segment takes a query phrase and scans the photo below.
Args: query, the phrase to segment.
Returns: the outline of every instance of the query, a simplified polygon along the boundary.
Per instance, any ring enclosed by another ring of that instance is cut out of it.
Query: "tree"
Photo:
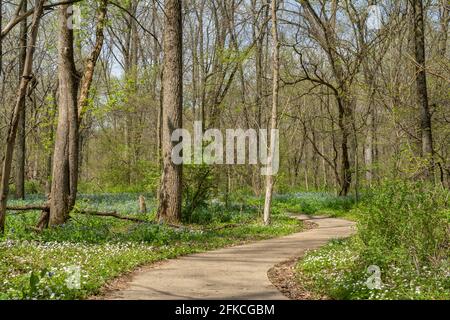
[[[58,103],[58,122],[56,132],[53,161],[51,194],[50,199],[50,210],[49,225],[52,226],[63,224],[68,218],[69,213],[74,203],[76,189],[78,164],[78,123],[77,96],[79,77],[76,69],[74,60],[73,37],[73,29],[69,27],[68,22],[71,17],[69,11],[69,5],[61,5],[59,8],[59,26],[58,49],[58,86],[59,90]]]
[[[428,162],[425,177],[429,180],[434,181],[434,161],[433,140],[431,120],[431,115],[429,106],[427,86],[425,47],[424,12],[422,0],[410,0],[413,13],[413,36],[416,77],[416,102],[420,111],[420,123],[422,147],[422,157]]]
[[[162,180],[161,182],[158,215],[159,220],[167,222],[177,222],[181,220],[182,191],[182,165],[177,165],[172,162],[172,150],[176,143],[171,140],[173,131],[182,127],[182,101],[183,97],[182,78],[182,0],[166,0],[164,8],[165,12],[164,37],[163,96],[162,150],[163,164]]]
[[[25,199],[25,170],[26,136],[25,132],[26,116],[26,98],[21,101],[22,106],[20,106],[19,123],[18,127],[17,140],[16,158],[15,187],[15,194],[16,198]],[[27,45],[27,19],[25,18],[20,25],[20,52],[19,71],[19,75],[23,74],[24,65],[25,65]],[[21,15],[27,11],[27,1],[22,1]]]
[[[69,5],[61,5],[59,12],[59,21],[60,29],[58,47],[59,56],[58,61],[59,106],[58,123],[56,133],[53,162],[49,225],[52,226],[64,223],[68,218],[69,212],[73,209],[77,197],[79,169],[79,150],[80,146],[79,129],[84,114],[86,110],[95,67],[103,45],[104,37],[103,30],[104,30],[107,8],[107,0],[102,0],[97,11],[96,40],[93,48],[86,62],[82,76],[77,71],[74,59],[74,42],[73,29],[69,27],[67,22],[70,18]],[[81,88],[78,96],[78,87]]]
[[[45,0],[38,0],[33,14],[32,23],[30,29],[30,35],[29,44],[27,47],[27,55],[25,61],[24,68],[17,94],[17,96],[10,123],[8,129],[5,152],[2,167],[0,186],[0,233],[3,233],[4,229],[6,214],[7,201],[9,190],[9,181],[17,131],[19,122],[19,118],[28,87],[28,85],[32,77],[33,56],[34,54],[40,20],[43,12],[43,7]]]
[[[302,0],[301,3],[305,12],[305,17],[310,26],[309,32],[316,40],[325,52],[331,71],[336,82],[336,86],[330,83],[324,83],[323,79],[313,79],[308,75],[309,80],[320,82],[332,89],[338,109],[338,125],[341,132],[341,141],[340,145],[341,157],[341,163],[339,181],[341,189],[339,195],[347,195],[350,190],[352,179],[351,166],[350,161],[351,157],[350,153],[349,142],[353,118],[353,112],[352,99],[350,87],[351,80],[356,70],[347,70],[344,68],[351,69],[351,64],[347,62],[345,57],[339,52],[339,40],[336,25],[338,6],[338,0],[332,0],[330,17],[319,15],[308,0]],[[326,6],[321,2],[321,7]],[[318,10],[325,10],[322,7]]]
[[[272,60],[273,75],[272,110],[271,117],[271,129],[276,131],[278,120],[279,87],[280,79],[279,71],[280,67],[280,45],[278,35],[277,5],[277,0],[272,0],[271,5],[272,26],[273,48],[273,62]],[[274,134],[270,134],[268,169],[266,180],[266,187],[264,213],[264,225],[270,225],[270,215],[274,182],[273,168],[275,159],[274,160],[276,145],[278,142]]]

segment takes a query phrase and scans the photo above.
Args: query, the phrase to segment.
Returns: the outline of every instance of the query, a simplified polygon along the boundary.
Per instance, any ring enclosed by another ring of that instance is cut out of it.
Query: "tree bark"
[[[183,97],[182,78],[182,0],[165,0],[164,57],[163,90],[163,112],[162,135],[162,148],[163,166],[162,181],[160,191],[158,217],[160,221],[169,222],[177,222],[181,220],[182,186],[182,165],[175,165],[172,160],[172,150],[175,145],[171,140],[173,131],[182,127],[182,101]]]
[[[271,130],[276,130],[278,121],[279,86],[280,80],[279,70],[280,66],[280,45],[278,37],[277,1],[278,0],[272,0],[271,3],[272,28],[273,46],[273,88],[272,103],[271,126]],[[271,208],[274,183],[274,174],[273,170],[274,152],[275,148],[274,144],[278,143],[272,134],[270,134],[270,140],[268,168],[270,168],[270,171],[266,177],[266,187],[264,211],[264,224],[268,226],[271,222]]]
[[[253,32],[252,37],[255,44],[255,54],[256,92],[255,100],[256,110],[256,123],[259,130],[262,126],[262,113],[264,105],[263,80],[264,75],[263,58],[263,52],[264,38],[266,26],[266,22],[258,22],[257,5],[257,0],[252,0],[253,22]],[[257,165],[255,172],[256,178],[256,184],[255,188],[257,192],[256,194],[258,197],[261,193],[262,185],[261,173],[260,175],[261,166]],[[257,154],[260,155],[260,144],[259,137],[258,135]],[[265,8],[263,18],[266,19],[268,15],[268,9]]]
[[[11,121],[9,125],[6,142],[6,149],[4,155],[0,185],[0,233],[3,233],[5,224],[7,200],[9,191],[9,181],[11,172],[11,168],[16,136],[21,108],[23,106],[22,101],[25,99],[28,86],[31,79],[32,73],[33,57],[35,49],[35,45],[37,38],[40,20],[42,15],[44,0],[39,0],[36,5],[32,20],[29,44],[25,61],[24,70],[20,83]]]
[[[58,43],[58,58],[59,106],[58,123],[56,133],[53,162],[51,195],[50,204],[50,216],[49,225],[52,226],[63,224],[69,217],[69,213],[75,203],[78,174],[78,122],[77,99],[78,77],[74,61],[73,38],[73,30],[67,27],[67,22],[70,17],[68,13],[68,5],[62,5],[59,9],[59,23],[60,29]]]
[[[3,58],[2,60],[3,54],[3,38],[4,37],[0,36],[0,77],[2,76],[3,66]],[[0,0],[0,30],[2,30],[3,20],[3,0]]]
[[[422,0],[410,0],[411,2],[413,13],[413,39],[414,43],[416,68],[416,90],[417,104],[420,109],[420,122],[422,146],[422,156],[427,162],[427,167],[425,171],[425,178],[431,181],[434,181],[434,159],[433,143],[431,119],[431,114],[429,108],[427,85],[425,58],[425,45],[424,22],[425,17]]]
[[[107,5],[108,0],[102,0],[99,5],[97,14],[96,35],[96,41],[94,47],[89,56],[86,63],[84,68],[84,72],[81,80],[80,89],[80,94],[78,100],[79,126],[82,120],[88,104],[89,92],[92,82],[94,74],[96,64],[100,55],[101,50],[103,46],[104,38],[104,28],[106,23]]]
[[[350,89],[350,84],[343,66],[345,63],[338,53],[338,38],[336,34],[337,8],[337,1],[332,1],[331,6],[331,17],[327,19],[322,18],[322,15],[317,13],[311,4],[308,0],[300,1],[306,13],[306,18],[310,23],[312,27],[311,32],[325,52],[332,70],[333,75],[338,85],[333,91],[338,107],[338,124],[341,135],[341,161],[339,179],[337,179],[340,185],[339,195],[343,196],[347,195],[350,189],[352,180],[352,174],[351,170],[349,141],[351,124],[354,122],[352,100]]]
[[[25,134],[26,116],[26,99],[22,99],[20,108],[18,129],[17,136],[16,161],[15,184],[15,195],[17,199],[25,199],[25,170],[26,148],[26,138]],[[19,39],[20,48],[19,75],[21,76],[24,70],[26,57],[27,45],[27,19],[25,19],[21,22],[20,29],[20,41]],[[21,11],[22,14],[27,11],[27,1],[23,1]]]

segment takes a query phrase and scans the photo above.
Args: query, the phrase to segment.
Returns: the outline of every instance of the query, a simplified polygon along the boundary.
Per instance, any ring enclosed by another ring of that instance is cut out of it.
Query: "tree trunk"
[[[0,78],[2,77],[3,63],[3,58],[2,60],[3,54],[3,44],[2,46],[3,41],[3,37],[0,36]],[[3,0],[0,0],[0,30],[2,29],[3,21]]]
[[[280,45],[278,37],[277,3],[277,0],[272,0],[271,3],[272,27],[273,47],[273,90],[272,103],[271,126],[272,131],[277,129],[278,116],[279,88],[280,77],[279,73],[280,63]],[[275,139],[274,135],[270,134],[270,140],[268,168],[270,169],[266,177],[266,189],[264,211],[264,224],[268,226],[271,222],[271,208],[274,183],[274,174],[273,170],[274,156],[275,144],[279,142]]]
[[[256,5],[258,1],[254,0],[252,1],[253,19],[253,41],[255,44],[255,62],[256,84],[256,94],[255,98],[256,112],[256,123],[259,130],[262,126],[262,112],[264,103],[263,90],[263,78],[264,74],[263,63],[263,54],[264,36],[265,32],[262,30],[266,28],[266,22],[260,23],[258,20],[258,9]],[[262,167],[258,165],[255,171],[256,179],[256,184],[255,188],[257,191],[257,197],[261,194],[262,185],[262,181],[260,172]],[[258,135],[257,152],[259,156],[260,153],[260,143]],[[268,15],[268,11],[269,10],[265,9],[263,17],[264,19]]]
[[[26,138],[25,134],[26,114],[26,99],[22,99],[20,108],[18,129],[17,136],[16,161],[15,184],[15,195],[17,199],[25,199],[25,176]],[[21,22],[20,29],[20,50],[19,73],[20,77],[23,73],[25,64],[27,47],[27,20],[26,18]],[[22,14],[27,11],[27,1],[23,1],[21,11]]]
[[[428,163],[425,172],[426,179],[434,182],[434,169],[433,148],[433,144],[431,120],[431,114],[429,108],[425,61],[425,46],[424,23],[424,13],[422,0],[410,0],[413,11],[414,50],[416,66],[416,86],[417,104],[420,109],[420,122],[422,146],[422,156]]]
[[[96,35],[96,41],[94,47],[89,56],[86,63],[81,81],[80,90],[80,94],[78,100],[79,124],[80,125],[88,103],[89,93],[91,86],[95,69],[96,64],[98,59],[103,45],[104,39],[104,29],[106,21],[107,5],[107,0],[102,0],[99,6],[97,14]]]
[[[172,160],[172,150],[175,145],[171,140],[173,131],[182,127],[182,101],[183,97],[182,78],[182,0],[165,0],[164,55],[163,96],[162,148],[163,168],[158,215],[159,221],[170,222],[179,222],[181,218],[182,190],[182,165],[175,165]]]
[[[75,203],[78,174],[78,123],[77,98],[78,78],[74,62],[73,39],[73,30],[67,27],[67,21],[70,18],[67,11],[69,5],[61,5],[59,9],[59,23],[60,29],[58,43],[58,69],[59,95],[58,108],[59,110],[54,151],[52,177],[52,183],[50,205],[50,216],[49,225],[53,226],[62,224],[68,219],[69,213]]]
[[[374,150],[373,152],[374,140],[374,112],[373,106],[370,106],[369,114],[368,114],[366,122],[367,128],[365,145],[364,150],[365,171],[366,179],[368,186],[372,186],[373,172],[373,156]]]
[[[4,232],[6,213],[7,199],[9,191],[9,181],[11,172],[11,168],[16,136],[21,108],[23,106],[22,101],[25,99],[29,81],[31,80],[33,59],[37,37],[39,25],[43,9],[44,0],[39,0],[36,4],[31,26],[29,45],[27,49],[27,54],[25,62],[23,75],[21,79],[11,121],[9,125],[6,142],[6,149],[4,155],[0,185],[0,233]]]
[[[352,177],[350,169],[351,165],[350,164],[348,140],[350,134],[349,130],[349,126],[351,119],[351,109],[347,106],[347,102],[343,102],[338,97],[338,102],[339,116],[338,123],[341,133],[341,169],[340,178],[341,184],[341,188],[339,194],[341,196],[346,196],[350,189]]]

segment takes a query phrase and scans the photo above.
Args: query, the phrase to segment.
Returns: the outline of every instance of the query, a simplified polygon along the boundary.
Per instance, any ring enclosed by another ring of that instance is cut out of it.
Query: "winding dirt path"
[[[108,292],[102,299],[130,299],[134,300],[151,299],[165,300],[170,299],[235,299],[239,300],[254,299],[287,299],[269,280],[267,274],[268,270],[277,264],[291,258],[301,256],[306,250],[318,248],[332,239],[347,237],[353,233],[354,222],[334,218],[299,216],[300,219],[317,223],[317,228],[283,237],[197,254],[190,255],[176,259],[167,261],[134,273],[121,289]]]

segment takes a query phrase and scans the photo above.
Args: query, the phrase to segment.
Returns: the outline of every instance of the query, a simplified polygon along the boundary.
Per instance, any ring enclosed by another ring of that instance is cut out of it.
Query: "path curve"
[[[332,239],[347,237],[354,233],[354,223],[349,221],[335,218],[298,216],[299,219],[313,222],[317,224],[317,228],[283,237],[212,251],[190,255],[167,261],[152,268],[134,273],[124,289],[113,291],[105,295],[102,299],[150,300],[187,299],[235,299],[239,300],[278,299],[287,299],[269,280],[267,274],[268,270],[277,264],[292,258],[301,256],[306,250],[318,248]]]

